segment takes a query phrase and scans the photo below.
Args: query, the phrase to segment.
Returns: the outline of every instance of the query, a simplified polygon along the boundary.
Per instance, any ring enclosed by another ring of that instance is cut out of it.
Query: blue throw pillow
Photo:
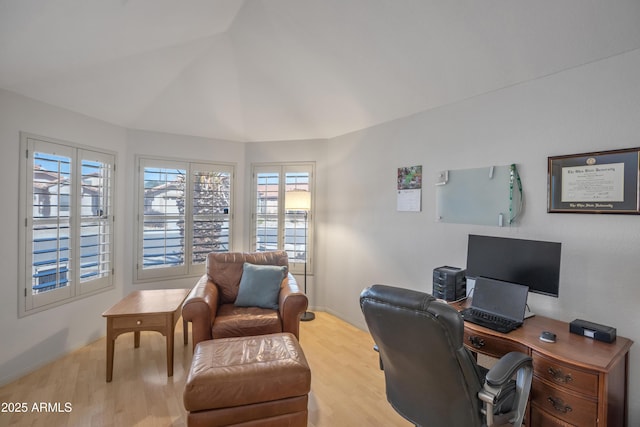
[[[256,265],[245,262],[243,266],[243,272],[239,286],[238,295],[235,302],[235,306],[252,307],[257,307],[273,309],[278,309],[278,299],[281,283],[287,274],[287,266],[261,265]]]

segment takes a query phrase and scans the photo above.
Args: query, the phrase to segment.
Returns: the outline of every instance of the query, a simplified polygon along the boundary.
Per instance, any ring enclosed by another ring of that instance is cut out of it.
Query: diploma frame
[[[640,168],[640,147],[617,150],[548,157],[548,213],[640,214],[640,197],[639,190]]]

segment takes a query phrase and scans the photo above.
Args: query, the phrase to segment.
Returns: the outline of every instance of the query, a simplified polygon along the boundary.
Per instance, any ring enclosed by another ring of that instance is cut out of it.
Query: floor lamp
[[[309,191],[299,190],[294,190],[286,192],[285,203],[285,210],[290,211],[303,211],[304,213],[305,224],[304,241],[305,254],[304,271],[304,291],[307,295],[307,268],[308,258],[307,237],[308,213],[311,207],[311,194]],[[313,312],[305,311],[300,319],[303,321],[309,321],[314,319],[315,315]]]

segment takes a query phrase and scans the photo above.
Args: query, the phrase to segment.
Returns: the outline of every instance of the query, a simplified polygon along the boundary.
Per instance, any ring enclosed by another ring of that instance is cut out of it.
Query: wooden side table
[[[106,381],[111,383],[113,372],[114,346],[116,338],[123,333],[134,332],[134,347],[138,349],[140,342],[140,331],[157,331],[166,337],[167,363],[167,374],[170,378],[173,374],[174,336],[174,330],[181,313],[182,304],[190,290],[186,289],[162,289],[160,290],[146,290],[134,291],[106,311],[101,315],[107,319],[107,344],[106,348],[107,354]],[[184,346],[188,343],[188,324],[183,320],[184,338]]]

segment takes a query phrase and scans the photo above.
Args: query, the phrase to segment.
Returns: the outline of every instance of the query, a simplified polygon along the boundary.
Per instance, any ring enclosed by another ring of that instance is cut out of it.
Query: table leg
[[[183,319],[183,340],[185,347],[188,343],[188,323],[187,321]]]
[[[169,377],[173,376],[173,367],[174,345],[174,340],[175,324],[176,323],[167,318],[167,323],[169,324],[168,329],[169,329],[166,334],[167,361],[167,376]]]
[[[134,331],[134,348],[139,348],[140,344],[140,331]]]
[[[114,349],[114,340],[112,332],[112,328],[111,319],[107,319],[107,327],[106,350],[106,356],[107,360],[106,369],[106,382],[112,382],[113,369]]]

